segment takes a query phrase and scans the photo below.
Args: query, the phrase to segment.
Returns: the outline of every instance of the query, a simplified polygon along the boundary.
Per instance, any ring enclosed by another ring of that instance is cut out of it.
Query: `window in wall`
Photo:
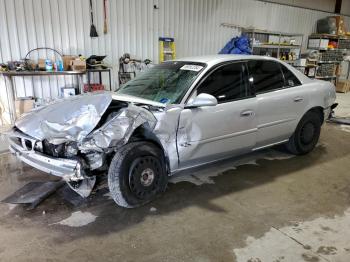
[[[256,93],[261,93],[283,88],[284,86],[284,80],[281,69],[280,64],[276,62],[272,61],[254,60],[250,60],[252,61],[248,61],[248,65],[250,77],[252,77]]]
[[[205,93],[215,96],[219,103],[221,103],[244,98],[250,96],[248,85],[248,77],[246,67],[244,63],[239,62],[222,66],[217,69],[209,75],[199,87],[196,94]]]

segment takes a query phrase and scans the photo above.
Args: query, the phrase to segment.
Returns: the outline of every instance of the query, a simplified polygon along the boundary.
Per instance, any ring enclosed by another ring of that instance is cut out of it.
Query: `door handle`
[[[251,110],[245,110],[247,111],[242,111],[240,114],[241,117],[249,117],[254,115],[254,112]]]
[[[301,97],[296,97],[292,100],[294,100],[294,102],[302,102],[303,100],[303,98]]]

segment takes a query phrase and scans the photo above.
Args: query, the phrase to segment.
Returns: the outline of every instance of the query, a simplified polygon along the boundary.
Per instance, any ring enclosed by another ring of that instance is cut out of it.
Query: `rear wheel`
[[[126,145],[117,151],[111,162],[108,174],[108,183],[111,195],[114,200],[119,206],[131,208],[143,205],[155,199],[157,195],[165,191],[168,179],[164,156],[162,150],[153,144],[148,142],[133,142]]]
[[[320,115],[316,112],[311,111],[306,113],[300,121],[294,133],[290,138],[286,146],[287,150],[294,154],[301,155],[306,154],[313,150],[317,143],[319,139],[322,124]]]

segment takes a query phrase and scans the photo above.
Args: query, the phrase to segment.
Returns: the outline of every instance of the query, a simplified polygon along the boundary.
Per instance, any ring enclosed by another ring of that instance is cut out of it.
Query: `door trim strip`
[[[261,129],[268,127],[271,127],[272,126],[281,124],[293,121],[295,120],[294,118],[290,118],[288,119],[279,120],[272,122],[270,122],[265,124],[257,125],[259,126],[256,128]]]
[[[188,143],[194,143],[201,144],[215,141],[225,139],[242,135],[244,135],[256,132],[259,130],[257,128],[253,128],[253,129],[246,130],[229,134],[215,137],[211,138],[203,139],[204,140],[191,141]]]

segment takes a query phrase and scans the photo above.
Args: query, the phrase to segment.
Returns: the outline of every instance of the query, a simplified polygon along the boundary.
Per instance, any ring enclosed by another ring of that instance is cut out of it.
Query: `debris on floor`
[[[343,125],[350,125],[350,118],[344,117],[333,117],[328,120],[329,122]]]
[[[93,177],[86,178],[82,180],[76,181],[72,181],[67,183],[68,186],[74,191],[81,196],[81,197],[86,198],[90,195],[95,185],[96,181],[96,176],[91,176]]]
[[[34,208],[49,196],[53,193],[65,183],[64,181],[59,181],[55,182],[32,182],[28,183],[24,186],[3,200],[1,201],[5,203],[16,204],[26,204],[30,205],[30,208]]]
[[[66,184],[57,192],[60,197],[61,197],[67,202],[75,207],[79,207],[88,202],[88,198],[84,198],[76,192],[73,190],[71,188],[68,184]]]

